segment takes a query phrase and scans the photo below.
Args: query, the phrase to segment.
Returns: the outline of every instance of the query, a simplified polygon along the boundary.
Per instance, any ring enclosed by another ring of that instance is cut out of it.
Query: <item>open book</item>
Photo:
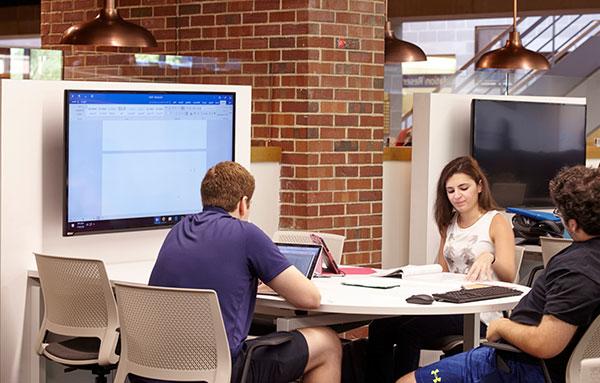
[[[408,276],[427,274],[437,273],[441,273],[443,270],[441,265],[437,264],[430,264],[428,265],[408,265],[401,267],[393,269],[387,270],[387,272],[384,272],[378,275],[380,276],[387,277],[402,278]]]

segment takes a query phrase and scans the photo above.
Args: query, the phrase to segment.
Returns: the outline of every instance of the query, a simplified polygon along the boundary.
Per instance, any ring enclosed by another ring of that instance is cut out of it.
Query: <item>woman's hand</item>
[[[465,278],[470,281],[483,280],[492,280],[493,271],[492,270],[492,263],[496,257],[491,253],[487,252],[481,254],[475,261],[470,268]]]

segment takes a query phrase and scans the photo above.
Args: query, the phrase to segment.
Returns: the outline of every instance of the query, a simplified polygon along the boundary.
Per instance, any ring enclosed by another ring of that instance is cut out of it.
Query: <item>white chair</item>
[[[106,375],[114,368],[120,357],[115,352],[119,335],[118,331],[119,323],[115,299],[103,262],[99,260],[59,257],[34,253],[36,260],[44,303],[44,315],[37,341],[38,353],[51,360],[73,369],[87,369],[97,376],[95,382],[106,382]],[[47,336],[53,334],[69,338],[59,341],[46,341]]]
[[[209,290],[157,287],[130,283],[114,282],[115,290],[121,322],[121,356],[114,383],[125,383],[128,374],[133,374],[147,378],[171,381],[200,381],[210,383],[230,383],[232,368],[228,341],[216,292]],[[291,336],[285,337],[258,339],[248,346],[240,379],[242,383],[252,374],[250,363],[254,350],[263,347],[276,346],[291,340]]]
[[[559,252],[572,244],[573,240],[565,238],[545,237],[540,237],[540,242],[542,253],[542,265],[538,265],[531,269],[528,281],[526,285],[532,287],[536,273],[546,267],[550,259]]]
[[[121,332],[122,340],[121,357],[114,382],[123,383],[129,373],[153,379],[177,381],[205,381],[209,383],[229,383],[232,368],[229,347],[216,292],[211,290],[167,288],[125,283],[115,283],[115,290],[121,322]]]
[[[328,233],[305,231],[285,231],[281,230],[275,232],[272,238],[274,242],[290,243],[305,244],[311,244],[313,243],[310,237],[311,234],[315,234],[319,236],[324,240],[332,255],[336,263],[339,265],[341,261],[344,243],[346,237],[342,235]]]
[[[515,277],[513,282],[518,284],[520,280],[519,274],[520,272],[521,267],[524,254],[525,248],[520,246],[515,246],[515,264],[516,272]]]
[[[542,255],[543,263],[544,267],[546,267],[550,259],[559,252],[565,248],[571,245],[573,241],[572,239],[563,238],[545,237],[540,237],[540,243],[542,251]]]
[[[570,357],[567,367],[566,378],[566,383],[587,383],[600,382],[600,315],[592,323],[578,343]]]

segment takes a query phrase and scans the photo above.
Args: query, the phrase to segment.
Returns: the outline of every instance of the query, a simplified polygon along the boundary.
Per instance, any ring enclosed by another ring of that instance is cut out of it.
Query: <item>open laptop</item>
[[[309,279],[311,279],[314,273],[317,264],[320,258],[321,249],[322,249],[321,245],[313,244],[276,243],[275,244],[283,255],[288,259],[290,263],[294,266],[304,275]],[[278,295],[277,293],[270,289],[269,290],[265,284],[259,291],[260,294]]]
[[[321,250],[321,245],[313,244],[304,244],[282,243],[274,243],[280,251],[288,260],[293,265],[304,275],[309,279],[311,279],[318,261]]]

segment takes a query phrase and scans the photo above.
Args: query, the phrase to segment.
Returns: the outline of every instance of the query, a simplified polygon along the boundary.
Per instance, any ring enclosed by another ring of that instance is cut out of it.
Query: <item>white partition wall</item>
[[[411,178],[410,239],[409,258],[410,264],[422,264],[434,262],[438,251],[439,235],[433,216],[437,180],[442,169],[450,160],[470,153],[471,107],[472,98],[483,99],[525,101],[570,104],[586,104],[585,98],[515,96],[490,96],[434,93],[430,94],[417,93],[414,97],[414,118]]]
[[[1,383],[37,381],[38,356],[32,355],[31,348],[36,329],[27,312],[31,298],[26,296],[27,272],[34,264],[33,251],[81,257],[98,258],[110,263],[150,259],[155,257],[166,233],[165,229],[69,237],[62,237],[64,152],[63,147],[63,101],[64,89],[186,91],[236,91],[236,147],[235,151],[236,161],[250,169],[250,122],[251,88],[244,86],[187,85],[180,84],[35,81],[1,80],[0,85],[0,282],[1,290]]]
[[[410,201],[411,167],[410,161],[386,161],[384,156],[383,169],[383,207],[382,258],[382,268],[389,268],[399,267],[408,264],[409,246]]]
[[[279,162],[253,162],[250,169],[255,179],[256,187],[251,203],[250,216],[249,220],[253,223],[258,226],[271,238],[278,229],[279,225],[280,209],[280,176],[281,166]]]

